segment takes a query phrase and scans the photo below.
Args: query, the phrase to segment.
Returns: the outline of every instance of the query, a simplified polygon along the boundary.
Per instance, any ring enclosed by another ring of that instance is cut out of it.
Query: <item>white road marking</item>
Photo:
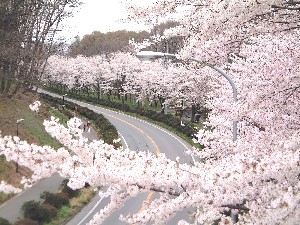
[[[93,214],[93,212],[95,209],[100,203],[103,199],[102,197],[101,199],[97,201],[97,202],[93,207],[86,215],[77,225],[81,225],[88,217],[92,212]]]

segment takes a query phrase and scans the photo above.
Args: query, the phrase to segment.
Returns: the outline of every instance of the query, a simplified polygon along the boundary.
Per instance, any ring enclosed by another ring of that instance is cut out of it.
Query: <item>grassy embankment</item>
[[[18,131],[20,139],[25,140],[30,143],[34,143],[40,145],[49,145],[54,148],[58,148],[62,145],[54,139],[44,130],[43,121],[53,116],[60,119],[60,122],[65,125],[68,119],[67,116],[55,108],[50,106],[44,102],[41,107],[38,115],[31,111],[29,107],[34,101],[39,100],[39,96],[33,93],[25,92],[27,93],[19,93],[10,99],[6,98],[0,98],[0,127],[1,135],[4,136],[8,135],[15,136],[17,135],[17,128],[16,121],[19,119],[25,119],[18,124]],[[91,187],[81,189],[79,196],[70,200],[70,205],[62,207],[58,212],[57,216],[49,223],[46,225],[59,225],[64,223],[69,218],[76,213],[93,197],[95,193]],[[21,188],[20,182],[23,176],[28,177],[31,175],[30,169],[20,166],[19,167],[19,172],[16,174],[16,166],[14,162],[8,162],[3,155],[0,158],[0,181],[4,180],[5,181],[13,186]],[[0,192],[0,204],[1,204],[13,196],[12,194],[5,194]]]
[[[20,139],[25,140],[30,143],[34,143],[40,145],[49,145],[54,148],[58,148],[62,145],[46,133],[43,124],[44,119],[48,118],[52,115],[59,117],[64,121],[66,120],[64,115],[44,104],[42,106],[39,115],[36,114],[30,110],[29,105],[38,100],[38,95],[31,93],[23,93],[21,92],[11,98],[0,98],[0,125],[1,135],[4,136],[8,135],[15,136],[17,135],[17,126],[16,121],[19,119],[25,119],[18,124],[18,131]],[[16,166],[14,162],[7,162],[3,154],[0,158],[0,181],[3,180],[16,187],[21,187],[20,182],[23,176],[27,177],[31,175],[31,171],[27,168],[20,166],[18,174],[16,171]],[[0,204],[9,199],[13,195],[8,195],[0,192]]]
[[[52,92],[59,94],[67,93],[67,97],[76,99],[85,102],[114,110],[121,110],[125,113],[129,115],[133,116],[152,123],[164,128],[169,131],[179,136],[185,141],[194,147],[199,149],[203,149],[199,144],[194,142],[193,137],[190,132],[192,129],[195,135],[198,129],[203,129],[203,124],[198,122],[196,123],[191,123],[189,119],[184,116],[180,119],[180,117],[175,115],[175,110],[173,106],[167,110],[167,114],[172,117],[177,118],[177,121],[172,120],[172,123],[167,123],[170,118],[168,116],[160,120],[156,118],[163,116],[160,113],[156,114],[155,119],[153,119],[153,116],[150,118],[144,114],[143,115],[140,113],[141,109],[141,103],[136,101],[135,97],[130,95],[126,99],[123,97],[119,97],[115,95],[110,95],[102,94],[98,102],[97,99],[97,93],[91,91],[87,95],[86,91],[80,90],[73,92],[59,85],[54,84],[50,84],[50,86],[45,86],[45,88]],[[144,99],[143,107],[147,114],[154,112],[160,112],[161,108],[158,104],[156,106],[146,99]],[[179,125],[181,119],[185,125],[183,126]],[[147,109],[148,110],[153,111],[147,113]],[[188,131],[189,132],[183,131],[183,129]],[[123,108],[119,106],[125,106]],[[202,114],[205,116],[205,113]]]

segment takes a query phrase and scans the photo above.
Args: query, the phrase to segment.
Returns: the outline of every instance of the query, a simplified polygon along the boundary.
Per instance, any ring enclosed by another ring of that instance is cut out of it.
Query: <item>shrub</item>
[[[39,225],[39,223],[37,221],[26,218],[24,219],[22,219],[16,222],[14,225]]]
[[[66,218],[67,216],[68,218],[71,214],[71,208],[67,206],[63,206],[58,212],[57,216]]]
[[[0,217],[0,225],[11,225],[11,224],[7,219]]]
[[[75,92],[68,92],[68,97],[73,97],[79,100],[84,101],[89,101],[89,102],[125,111],[142,115],[151,119],[165,124],[184,134],[189,137],[192,137],[197,131],[194,127],[193,123],[189,122],[185,122],[185,127],[181,126],[180,120],[182,119],[175,116],[168,114],[159,113],[153,110],[142,110],[141,106],[131,107],[123,103],[115,102],[110,100],[102,99],[95,98],[87,96],[79,95]],[[93,111],[86,108],[87,107],[83,107],[78,110],[81,115],[95,122],[96,127],[99,127],[102,133],[100,133],[105,142],[109,144],[113,144],[111,141],[118,138],[118,134],[115,128],[112,130],[107,130],[109,127],[104,126],[107,122],[106,118],[99,118],[98,114],[94,113]],[[46,95],[42,95],[47,99],[61,105],[63,99],[50,97]],[[68,109],[75,110],[76,104],[65,101],[65,104]],[[200,112],[204,118],[207,117],[209,110],[204,107],[201,112]],[[55,88],[51,90],[55,92],[60,92],[59,90]],[[104,135],[105,132],[110,133]]]
[[[52,219],[54,217],[57,215],[57,210],[54,206],[47,203],[43,203],[42,206],[44,208],[48,210]]]
[[[46,204],[47,203],[53,206],[57,209],[61,208],[63,205],[67,205],[69,204],[69,200],[66,194],[62,193],[51,193],[46,191],[41,194],[41,198],[44,199],[44,203]]]
[[[22,205],[21,210],[22,212],[24,217],[33,220],[37,221],[40,223],[49,222],[51,219],[51,215],[48,209],[42,207],[40,203],[41,202],[38,202],[33,200],[31,201],[26,202]]]

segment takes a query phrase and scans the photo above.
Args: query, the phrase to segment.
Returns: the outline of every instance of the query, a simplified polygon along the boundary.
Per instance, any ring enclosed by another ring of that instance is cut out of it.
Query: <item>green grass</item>
[[[144,120],[161,127],[175,134],[194,147],[201,149],[200,145],[198,143],[194,143],[192,139],[184,134],[171,127],[166,125],[166,124],[156,121],[150,119],[141,115],[133,113],[125,112],[124,113],[140,119]],[[144,107],[145,109],[149,109],[155,111],[160,111],[161,108],[159,106],[157,107],[152,106],[148,103],[150,102],[146,100],[144,102]],[[128,106],[137,107],[137,103],[133,100],[128,100],[123,103],[126,105],[130,105]],[[116,109],[107,106],[99,105],[94,103],[88,102],[84,100],[80,100],[80,101],[95,105],[96,105],[113,110],[115,110]],[[110,96],[111,101],[114,102],[122,103],[122,100],[117,98],[116,96]],[[78,91],[76,94],[79,96],[87,96],[86,92],[82,91]],[[203,129],[202,125],[198,123],[196,123],[193,125],[199,129]],[[94,92],[90,92],[89,96],[92,97],[97,97],[96,93]],[[107,95],[102,95],[101,99],[108,99]],[[51,91],[59,91],[55,88],[50,90]],[[73,98],[69,96],[68,96],[68,98]],[[65,90],[66,92],[69,90]]]
[[[29,105],[40,98],[37,94],[30,92],[24,92],[21,90],[16,95],[11,98],[6,98],[4,97],[0,99],[0,129],[3,136],[13,136],[17,135],[17,126],[16,121],[21,118],[25,120],[18,123],[18,132],[20,139],[32,143],[39,145],[47,145],[56,149],[62,146],[59,142],[51,137],[45,130],[43,124],[44,118],[49,119],[49,108],[47,104],[42,103],[39,115],[36,114],[30,110]],[[18,174],[16,171],[16,163],[11,161],[9,163],[3,155],[0,158],[0,181],[2,180],[15,187],[21,188],[22,186],[20,183],[23,177],[30,177],[32,173],[29,168],[20,166]],[[0,193],[0,204],[12,197],[14,195],[7,195],[3,193]]]
[[[0,192],[0,205],[3,201],[4,202],[10,198],[10,195],[6,194],[2,192]],[[5,172],[5,167],[3,163],[2,164],[3,159],[2,161],[3,156],[1,154],[0,159],[0,174],[4,172]]]
[[[60,208],[57,214],[58,217],[61,217],[65,218],[70,216],[72,211],[71,207],[69,206],[62,206],[61,210]]]
[[[48,223],[44,223],[43,225],[59,225],[63,224],[64,221],[72,215],[72,210],[70,206],[61,206],[63,207],[59,209],[57,213],[57,216],[53,219],[52,220],[52,221]]]
[[[44,225],[60,225],[65,224],[68,219],[75,215],[90,201],[93,196],[95,196],[95,191],[94,193],[93,188],[89,187],[90,188],[84,188],[80,190],[80,194],[78,196],[71,199],[70,200],[70,205],[68,206],[64,206],[60,209],[59,209],[56,217],[51,220],[51,222],[43,224]]]
[[[0,204],[11,198],[13,195],[14,194],[6,194],[2,192],[0,192]]]
[[[40,145],[47,145],[57,149],[58,148],[62,147],[62,146],[58,141],[53,138],[46,132],[44,127],[43,125],[44,119],[37,115],[31,112],[30,112],[23,115],[24,119],[24,121],[22,121],[23,124],[28,130],[31,134],[33,136],[37,139]]]
[[[65,126],[67,125],[67,121],[69,120],[67,116],[55,108],[53,107],[51,107],[49,113],[50,115],[55,117],[58,118],[59,118],[59,122]]]
[[[6,173],[7,167],[11,167],[11,165],[7,165],[5,158],[3,155],[0,155],[0,174],[3,176],[8,176],[10,175]],[[11,198],[14,195],[10,194],[6,194],[2,192],[0,192],[0,204]]]
[[[6,170],[5,169],[4,165],[3,160],[5,160],[5,159],[4,155],[0,155],[0,173],[2,173]]]

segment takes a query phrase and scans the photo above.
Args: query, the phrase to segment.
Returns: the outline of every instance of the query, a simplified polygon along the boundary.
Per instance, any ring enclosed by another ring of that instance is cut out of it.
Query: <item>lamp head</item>
[[[168,53],[159,52],[149,51],[141,51],[136,54],[137,58],[139,58],[141,61],[146,62],[150,62],[155,60],[156,59],[165,57],[169,56],[174,57],[176,57],[176,55]]]
[[[25,119],[18,119],[17,122],[18,123],[24,120]]]

